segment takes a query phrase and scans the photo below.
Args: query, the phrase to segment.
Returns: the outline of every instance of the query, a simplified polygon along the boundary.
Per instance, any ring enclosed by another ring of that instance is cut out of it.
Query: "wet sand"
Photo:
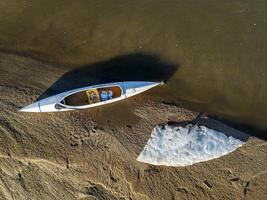
[[[265,140],[266,120],[266,61],[265,57],[266,43],[266,3],[262,1],[243,1],[231,3],[176,1],[137,1],[133,3],[126,1],[115,1],[111,4],[105,1],[29,1],[0,1],[0,8],[0,157],[0,199],[170,199],[266,199],[267,144]],[[153,166],[137,162],[136,158],[146,144],[152,130],[157,124],[164,123],[189,121],[195,119],[199,111],[225,119],[233,123],[240,123],[263,129],[263,133],[253,129],[245,129],[250,136],[246,144],[235,152],[215,160],[181,168]],[[19,113],[18,109],[48,95],[80,86],[125,79],[130,80],[165,80],[168,84],[122,102],[88,110],[60,113],[41,114]]]

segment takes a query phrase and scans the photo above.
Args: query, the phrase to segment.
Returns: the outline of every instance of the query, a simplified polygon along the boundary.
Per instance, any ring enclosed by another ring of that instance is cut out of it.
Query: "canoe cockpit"
[[[117,86],[113,86],[111,87],[93,88],[72,94],[68,96],[61,101],[61,103],[70,106],[82,106],[96,103],[109,100],[120,97],[122,93],[121,87]]]

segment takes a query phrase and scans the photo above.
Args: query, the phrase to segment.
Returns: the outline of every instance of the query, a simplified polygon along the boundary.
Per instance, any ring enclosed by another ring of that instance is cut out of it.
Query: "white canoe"
[[[140,93],[162,84],[164,82],[152,82],[130,81],[125,82],[117,82],[84,87],[64,92],[41,100],[22,108],[18,111],[27,112],[54,112],[81,109],[89,108],[106,104],[122,100]]]

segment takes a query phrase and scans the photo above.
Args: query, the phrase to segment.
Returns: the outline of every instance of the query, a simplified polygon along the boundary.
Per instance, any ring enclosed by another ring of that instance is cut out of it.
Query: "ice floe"
[[[227,154],[235,150],[243,144],[244,142],[231,136],[228,136],[221,132],[208,128],[204,126],[193,125],[189,125],[185,126],[186,127],[178,126],[162,125],[155,127],[148,142],[140,154],[137,159],[139,161],[156,165],[177,166],[185,166],[204,161],[210,160]]]

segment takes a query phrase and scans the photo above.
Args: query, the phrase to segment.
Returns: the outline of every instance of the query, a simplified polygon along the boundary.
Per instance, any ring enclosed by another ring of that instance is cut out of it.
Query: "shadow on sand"
[[[175,73],[179,66],[176,64],[169,63],[161,60],[158,56],[154,55],[141,53],[133,54],[119,56],[106,61],[96,63],[89,65],[83,66],[77,69],[70,71],[66,73],[57,81],[40,96],[37,100],[40,100],[46,97],[62,92],[81,87],[104,83],[124,81],[162,81],[167,82],[174,73]]]
[[[225,124],[230,127],[232,127],[250,135],[251,136],[253,136],[263,140],[267,141],[267,131],[264,129],[254,126],[243,123],[239,123],[235,122],[225,119],[222,118],[218,116],[210,115],[208,116],[214,119],[214,120],[219,121],[224,124]]]
[[[230,136],[231,136],[244,142],[246,142],[249,138],[250,135],[247,134],[237,129],[231,127],[214,119],[210,118],[211,117],[202,116],[202,114],[199,114],[196,119],[192,120],[193,121],[174,122],[168,122],[168,125],[175,126],[185,126],[190,124],[195,125],[202,126],[206,126],[206,127],[211,129],[216,130],[223,133],[229,137]]]

